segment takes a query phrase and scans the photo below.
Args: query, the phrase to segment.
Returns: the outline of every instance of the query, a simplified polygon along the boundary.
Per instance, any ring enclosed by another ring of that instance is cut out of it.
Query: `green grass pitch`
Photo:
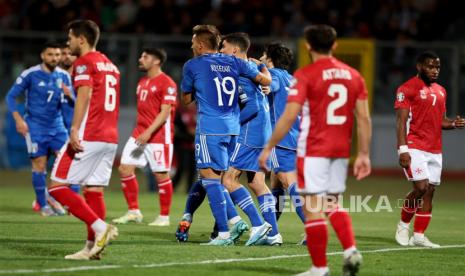
[[[139,177],[141,188],[140,203],[145,223],[118,226],[120,235],[106,250],[102,261],[64,261],[64,255],[77,251],[83,246],[86,236],[84,224],[71,216],[42,218],[31,210],[33,195],[28,172],[0,171],[0,274],[16,274],[113,275],[144,274],[165,275],[290,275],[307,270],[311,266],[306,247],[295,245],[301,238],[304,228],[294,213],[284,213],[278,223],[285,242],[282,247],[244,247],[244,237],[239,245],[224,248],[200,246],[201,242],[207,242],[213,221],[206,201],[195,216],[189,243],[178,244],[174,237],[177,221],[182,215],[186,194],[179,192],[174,195],[171,216],[171,226],[162,228],[148,227],[147,223],[154,219],[158,209],[158,198],[156,194],[145,192],[145,177]],[[394,233],[399,217],[397,203],[407,192],[410,184],[402,178],[381,178],[371,177],[359,183],[350,177],[347,195],[374,196],[367,204],[374,210],[380,196],[387,195],[393,211],[369,212],[352,212],[352,217],[359,249],[363,252],[364,262],[359,275],[463,275],[465,268],[465,186],[464,181],[450,181],[445,179],[436,194],[432,221],[426,234],[432,241],[448,247],[437,249],[420,249],[398,246],[394,240]],[[114,176],[106,195],[108,221],[123,214],[126,210],[124,199],[119,189],[118,179]],[[328,250],[328,258],[332,275],[340,275],[342,261],[340,245],[331,229]]]

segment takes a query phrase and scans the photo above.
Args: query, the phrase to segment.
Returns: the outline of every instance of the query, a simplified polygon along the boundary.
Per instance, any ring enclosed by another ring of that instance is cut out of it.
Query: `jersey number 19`
[[[236,86],[235,79],[231,77],[227,77],[223,78],[221,82],[220,81],[218,77],[216,77],[212,80],[214,80],[216,86],[218,99],[218,106],[224,106],[222,95],[222,93],[229,95],[228,106],[231,106],[234,100],[235,90],[236,92]],[[230,88],[229,90],[226,83],[230,82],[231,83]]]

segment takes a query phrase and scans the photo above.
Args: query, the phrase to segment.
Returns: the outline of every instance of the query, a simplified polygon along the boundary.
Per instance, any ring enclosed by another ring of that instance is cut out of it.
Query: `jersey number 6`
[[[112,75],[106,75],[105,78],[105,97],[104,108],[105,110],[110,112],[115,110],[116,104],[116,91],[115,86],[117,82],[116,78]]]

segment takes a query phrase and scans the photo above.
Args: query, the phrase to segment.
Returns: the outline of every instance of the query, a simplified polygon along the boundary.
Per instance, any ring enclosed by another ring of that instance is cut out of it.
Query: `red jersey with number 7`
[[[173,144],[174,132],[174,126],[175,110],[177,103],[177,91],[175,82],[166,74],[162,72],[162,73],[155,77],[149,78],[146,76],[140,79],[137,88],[137,124],[132,134],[132,137],[136,138],[148,128],[159,114],[161,110],[161,104],[171,105],[171,112],[165,123],[153,133],[148,143],[169,144]]]
[[[299,136],[297,153],[298,157],[350,158],[350,152],[355,105],[357,100],[366,100],[368,95],[365,83],[359,72],[335,58],[323,58],[296,71],[294,75],[294,82],[289,91],[288,102],[295,102],[302,105],[301,122],[301,131]]]
[[[441,85],[434,83],[428,86],[423,80],[415,76],[400,86],[397,90],[395,104],[395,109],[409,109],[409,118],[407,122],[407,147],[433,153],[441,153],[442,149],[442,122],[446,109],[446,91]]]
[[[87,86],[92,89],[89,105],[79,130],[79,138],[85,141],[95,141],[111,143],[118,143],[118,124],[120,89],[120,73],[117,67],[103,54],[97,51],[93,51],[87,53],[76,60],[73,65],[73,78],[75,90],[78,91],[78,87]]]

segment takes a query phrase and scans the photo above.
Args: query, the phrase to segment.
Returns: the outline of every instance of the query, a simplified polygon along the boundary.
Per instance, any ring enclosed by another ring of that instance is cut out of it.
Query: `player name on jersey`
[[[352,76],[349,70],[336,68],[331,68],[322,71],[322,76],[323,80],[343,79],[350,80],[352,79]]]
[[[97,62],[96,65],[97,70],[100,71],[110,72],[114,72],[119,74],[119,71],[115,65],[111,63],[101,62]]]
[[[216,72],[231,72],[231,69],[229,65],[224,66],[222,65],[212,64],[210,65],[211,71]]]

